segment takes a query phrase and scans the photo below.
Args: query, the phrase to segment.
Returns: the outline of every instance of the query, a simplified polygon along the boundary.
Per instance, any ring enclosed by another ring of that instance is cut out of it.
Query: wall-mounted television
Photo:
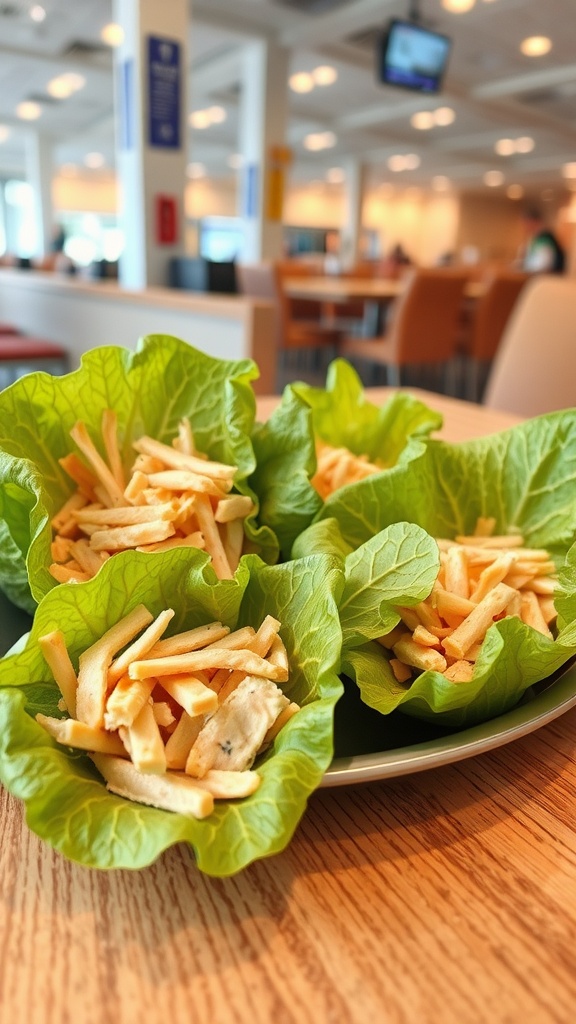
[[[377,77],[379,82],[422,92],[434,93],[439,92],[447,65],[452,43],[451,39],[445,35],[426,28],[419,23],[398,19],[392,19],[387,29],[379,40],[377,48]]]

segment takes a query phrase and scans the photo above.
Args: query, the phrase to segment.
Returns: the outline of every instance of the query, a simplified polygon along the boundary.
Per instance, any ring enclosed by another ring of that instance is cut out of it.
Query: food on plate
[[[81,654],[75,684],[70,679],[71,660],[61,631],[40,636],[38,641],[62,694],[62,700],[71,717],[63,719],[38,713],[35,719],[61,744],[88,751],[111,792],[128,799],[202,819],[213,812],[215,799],[235,799],[252,795],[261,783],[259,773],[251,770],[257,755],[265,751],[299,706],[285,696],[278,684],[289,682],[288,656],[279,632],[281,623],[268,614],[258,629],[248,626],[233,630],[217,621],[161,639],[175,612],[167,608],[154,617],[144,605],[138,605]]]
[[[105,560],[118,551],[133,550],[157,552],[176,546],[190,546],[207,550],[218,578],[232,578],[242,553],[245,539],[244,520],[257,509],[250,496],[231,492],[238,467],[211,460],[197,449],[190,421],[184,418],[178,423],[178,432],[171,445],[144,435],[131,442],[136,454],[129,470],[125,472],[121,459],[116,413],[107,408],[102,412],[101,431],[106,458],[101,455],[85,424],[79,420],[69,433],[84,458],[73,452],[57,460],[77,487],[53,518],[52,562],[48,570],[59,583],[85,581],[95,575]]]
[[[493,536],[495,518],[479,517],[473,535],[439,540],[440,568],[431,593],[425,600],[411,607],[397,607],[402,621],[391,632],[378,638],[379,643],[391,651],[390,665],[398,682],[410,684],[416,672],[432,669],[454,683],[466,683],[470,681],[488,629],[494,622],[513,615],[548,638],[553,639],[551,627],[557,616],[553,596],[558,581],[555,564],[546,550],[527,548],[521,533]]]
[[[29,826],[66,856],[93,868],[143,867],[174,843],[188,843],[201,870],[220,876],[234,873],[252,861],[284,849],[333,756],[333,710],[343,688],[339,678],[341,635],[337,604],[343,572],[335,560],[319,554],[270,567],[257,554],[244,555],[232,579],[216,578],[207,551],[175,547],[153,556],[135,550],[107,560],[95,577],[79,585],[54,587],[38,605],[31,632],[20,648],[0,661],[0,782],[25,803]]]

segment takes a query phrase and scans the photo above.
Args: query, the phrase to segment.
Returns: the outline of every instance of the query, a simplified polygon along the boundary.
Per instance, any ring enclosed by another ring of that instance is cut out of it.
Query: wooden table
[[[293,298],[306,298],[328,302],[346,302],[356,299],[368,301],[386,302],[397,297],[403,290],[405,283],[403,279],[385,278],[350,278],[325,275],[285,278],[284,285],[287,294]],[[467,298],[475,299],[481,296],[486,288],[484,282],[471,280],[465,286],[464,293]]]
[[[576,709],[528,737],[477,758],[401,778],[349,788],[318,790],[288,850],[229,879],[213,880],[195,870],[188,848],[174,847],[146,871],[98,873],[70,864],[37,839],[25,826],[20,805],[5,793],[1,794],[0,901],[0,1019],[33,1024],[293,1024],[573,1024],[576,1013]],[[516,418],[429,394],[428,402],[445,412],[445,437],[461,439],[512,424]]]

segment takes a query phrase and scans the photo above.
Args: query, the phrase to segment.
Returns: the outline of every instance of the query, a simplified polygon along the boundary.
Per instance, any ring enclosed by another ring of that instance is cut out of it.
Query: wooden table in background
[[[254,864],[233,878],[214,880],[196,871],[189,848],[175,846],[146,871],[98,873],[69,863],[27,830],[19,803],[2,792],[0,811],[0,1020],[25,1024],[297,1024],[573,1024],[576,1017],[576,709],[529,736],[482,756],[398,779],[316,792],[291,844],[282,854]],[[433,395],[422,396],[445,414],[444,436],[457,441],[511,425],[516,418]]]

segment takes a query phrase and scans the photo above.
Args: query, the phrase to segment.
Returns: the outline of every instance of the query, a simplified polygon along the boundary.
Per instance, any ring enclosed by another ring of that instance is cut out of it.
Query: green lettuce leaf
[[[260,499],[260,517],[274,532],[278,539],[283,557],[288,559],[294,541],[311,522],[321,507],[321,499],[310,483],[310,477],[314,474],[316,466],[314,438],[309,407],[296,395],[286,391],[282,401],[265,424],[255,424],[252,440],[256,458],[256,466],[249,483]]]
[[[68,433],[77,420],[82,419],[97,444],[103,410],[110,407],[117,412],[123,459],[128,467],[133,461],[132,440],[145,433],[168,443],[175,436],[180,418],[190,417],[199,449],[215,459],[239,466],[235,482],[238,490],[257,499],[247,481],[255,468],[255,456],[250,437],[255,417],[255,400],[251,384],[259,372],[251,360],[231,361],[215,359],[172,337],[152,334],[140,341],[135,352],[109,345],[86,353],[78,370],[60,378],[41,373],[26,375],[0,395],[0,586],[16,605],[29,609],[57,584],[49,574],[51,533],[49,520],[75,488],[57,461],[75,448]],[[278,560],[278,541],[272,530],[258,520],[258,509],[245,526],[253,547],[268,563]]]
[[[0,782],[25,803],[28,826],[70,859],[97,868],[140,868],[152,862],[170,845],[183,841],[193,847],[199,869],[216,876],[231,875],[255,859],[283,850],[304,811],[309,794],[318,785],[333,756],[333,708],[343,689],[338,676],[341,642],[337,602],[343,583],[342,571],[333,559],[317,556],[269,567],[256,555],[244,556],[233,580],[218,581],[205,553],[172,549],[153,559],[133,551],[108,560],[99,575],[87,583],[56,588],[40,602],[25,650],[0,660]],[[201,821],[137,804],[109,793],[89,757],[57,744],[31,716],[39,712],[56,715],[58,691],[37,644],[38,637],[56,628],[62,629],[75,666],[80,653],[121,617],[142,601],[154,615],[167,606],[176,609],[169,632],[176,632],[219,618],[232,628],[249,622],[258,627],[267,613],[278,617],[289,656],[290,678],[284,692],[303,707],[280,732],[270,752],[256,766],[263,779],[258,791],[243,801],[218,801],[213,815]]]
[[[548,548],[560,571],[560,588],[556,598],[559,634],[553,641],[512,617],[490,627],[470,683],[454,685],[438,673],[424,672],[408,687],[397,683],[388,666],[388,653],[375,643],[343,650],[343,671],[357,681],[363,700],[386,715],[395,709],[451,727],[465,727],[491,718],[513,707],[531,685],[548,677],[576,654],[576,552],[572,544],[576,535],[576,409],[535,418],[500,434],[457,445],[427,440],[424,454],[416,460],[333,495],[320,512],[321,521],[336,521],[345,542],[355,549],[391,524],[404,520],[417,524],[432,536],[450,538],[473,531],[478,516],[496,516],[495,533],[521,531],[528,546]]]
[[[423,437],[442,427],[442,416],[408,393],[396,392],[383,406],[376,406],[367,399],[361,380],[352,366],[343,359],[335,359],[328,368],[325,390],[299,382],[291,384],[286,390],[300,396],[312,409],[314,431],[323,441],[336,447],[345,447],[357,455],[363,455],[385,467],[394,466],[405,451],[408,439]]]

